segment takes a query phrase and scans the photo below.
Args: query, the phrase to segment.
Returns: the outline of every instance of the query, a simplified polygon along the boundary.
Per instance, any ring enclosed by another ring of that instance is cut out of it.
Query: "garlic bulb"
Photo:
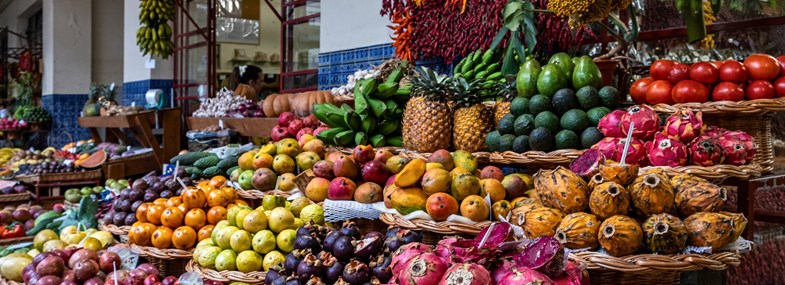
[[[234,92],[224,88],[218,92],[214,98],[207,98],[192,115],[195,117],[223,117],[240,105],[250,101],[244,97],[235,95]]]

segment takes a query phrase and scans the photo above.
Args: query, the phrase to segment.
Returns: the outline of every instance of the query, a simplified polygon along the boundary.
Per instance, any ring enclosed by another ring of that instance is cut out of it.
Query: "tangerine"
[[[226,187],[222,187],[221,190],[227,193],[230,202],[233,201],[234,201],[237,199],[237,195],[235,190],[233,187],[227,186]]]
[[[205,211],[200,208],[195,208],[188,211],[185,216],[185,225],[190,227],[194,229],[199,229],[206,225],[207,217]]]
[[[180,205],[177,205],[177,208],[181,210],[181,212],[186,213],[188,212],[188,209],[186,205],[181,203]]]
[[[164,198],[158,198],[153,201],[153,204],[157,205],[166,206],[168,199]]]
[[[167,227],[158,227],[155,231],[152,236],[152,245],[157,248],[163,249],[170,248],[172,244],[172,240],[173,230]]]
[[[206,194],[202,190],[190,188],[183,191],[181,195],[182,201],[185,205],[187,209],[201,208],[205,206],[206,200]]]
[[[129,239],[133,238],[132,243],[142,246],[148,246],[151,242],[151,238],[156,229],[156,226],[150,223],[141,223],[132,229],[133,236],[129,236]]]
[[[226,177],[225,177],[221,175],[217,175],[210,179],[210,180],[209,184],[213,187],[217,189],[225,185],[226,181],[227,181]]]
[[[135,214],[138,222],[148,222],[146,215],[148,207],[152,204],[150,203],[144,203],[138,207],[136,212]]]
[[[207,196],[207,203],[209,207],[221,206],[225,206],[229,204],[230,200],[229,199],[228,193],[224,191],[217,190],[215,191],[211,191]]]
[[[181,197],[177,196],[174,196],[169,198],[165,206],[168,207],[176,207],[183,203]]]
[[[172,239],[172,243],[176,248],[181,249],[188,249],[193,247],[196,241],[197,237],[197,233],[193,228],[186,226],[181,226],[176,229],[173,233]]]
[[[198,241],[202,241],[202,240],[211,238],[212,232],[213,231],[215,226],[213,225],[206,225],[199,230],[197,234],[198,240]]]
[[[208,223],[214,225],[218,223],[218,222],[222,220],[226,220],[228,211],[227,210],[227,209],[221,206],[215,206],[211,208],[210,208],[207,213],[207,219]]]
[[[161,216],[165,210],[166,209],[163,205],[153,204],[147,208],[146,217],[149,223],[151,223],[157,226],[162,224],[161,223]]]
[[[239,205],[248,206],[248,203],[247,202],[243,200],[238,198],[239,199],[235,199],[235,204]]]
[[[179,208],[175,207],[169,207],[164,210],[161,216],[161,224],[166,227],[173,229],[182,226],[184,218],[184,214]]]
[[[207,191],[213,187],[210,186],[210,182],[209,180],[205,180],[198,183],[197,188],[201,189],[205,191]]]

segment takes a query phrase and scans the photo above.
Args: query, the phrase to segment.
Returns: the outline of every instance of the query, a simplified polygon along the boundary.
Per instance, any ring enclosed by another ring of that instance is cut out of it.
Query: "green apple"
[[[96,186],[92,188],[92,192],[96,194],[100,194],[102,191],[103,193],[104,187],[100,186]]]
[[[117,181],[117,182],[124,186],[129,186],[129,183],[127,179],[120,179],[118,180]]]
[[[239,175],[238,182],[241,188],[245,189],[243,190],[248,190],[253,189],[253,181],[254,171],[252,170],[245,170]]]
[[[86,196],[92,194],[92,188],[90,187],[83,187],[80,191],[81,195]]]

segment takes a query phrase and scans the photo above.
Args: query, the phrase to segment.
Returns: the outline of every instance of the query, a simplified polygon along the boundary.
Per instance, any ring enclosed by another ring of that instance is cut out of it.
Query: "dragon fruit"
[[[616,150],[616,146],[621,138],[605,137],[594,145],[593,144],[592,149],[598,150],[606,158],[612,158]]]
[[[572,162],[570,164],[570,170],[574,172],[585,179],[592,176],[598,172],[599,165],[605,163],[605,157],[602,152],[596,149],[587,150]]]
[[[448,263],[444,259],[433,253],[421,253],[412,259],[404,271],[400,273],[398,280],[402,285],[433,284],[437,284],[449,267]]]
[[[625,138],[630,128],[631,123],[634,123],[634,129],[632,135],[633,137],[641,139],[650,139],[659,128],[659,118],[654,110],[647,105],[637,105],[629,108],[625,114],[621,118],[621,132]]]
[[[441,280],[438,284],[441,285],[482,285],[491,284],[491,278],[490,274],[485,267],[472,263],[460,263],[452,266],[445,272]],[[434,283],[419,283],[419,285],[432,284],[436,284]]]
[[[401,272],[408,267],[408,263],[416,256],[422,253],[428,253],[432,252],[431,248],[427,245],[420,243],[411,243],[401,247],[393,254],[393,258],[391,264],[394,274]]]
[[[539,238],[518,254],[513,257],[515,261],[516,265],[540,271],[552,277],[558,276],[562,274],[564,270],[564,250],[558,240],[552,236],[544,236]]]
[[[587,271],[578,263],[573,261],[569,261],[565,269],[565,274],[553,279],[553,283],[556,285],[587,285],[591,284],[589,276]]]
[[[688,153],[687,146],[680,142],[679,140],[673,139],[662,133],[656,133],[654,136],[654,140],[646,143],[646,147],[648,159],[652,166],[669,166],[671,167],[682,166],[686,164],[688,159]]]
[[[445,238],[439,241],[434,251],[434,253],[441,257],[450,262],[452,261],[453,251],[453,245],[458,239],[454,237],[448,237],[450,238]]]
[[[680,141],[683,143],[688,143],[701,134],[704,128],[701,111],[695,112],[689,109],[681,109],[666,119],[665,126],[663,133],[669,137]]]
[[[729,164],[736,165],[742,165],[747,163],[747,151],[746,147],[742,141],[736,137],[727,133],[726,133],[717,140],[719,144],[723,151],[724,157],[725,157],[724,161]]]
[[[622,117],[626,112],[623,110],[616,110],[609,113],[602,117],[598,123],[598,129],[607,137],[624,137],[620,125]]]
[[[625,163],[634,165],[638,165],[645,164],[646,154],[646,149],[643,140],[632,137],[630,143],[625,160]],[[613,154],[611,157],[612,160],[617,161],[621,161],[622,155],[624,152],[624,147],[626,142],[626,138],[621,138],[617,140],[617,143]]]
[[[690,145],[690,155],[692,163],[701,166],[711,166],[721,164],[724,158],[723,154],[723,150],[718,140],[708,136],[702,135],[693,140]]]
[[[525,267],[520,267],[516,268],[513,268],[504,276],[501,279],[496,285],[513,285],[526,284],[549,285],[554,285],[553,281],[547,276],[535,270]]]
[[[726,129],[715,126],[710,126],[706,127],[702,135],[704,135],[717,139],[723,134],[727,132],[727,130]]]
[[[742,141],[745,147],[746,151],[746,162],[750,162],[754,160],[755,155],[757,151],[757,146],[752,136],[746,132],[737,130],[738,131],[726,131],[722,136],[728,135],[733,136]]]
[[[496,270],[495,268],[491,273],[491,276],[494,282],[497,283],[501,280],[501,278],[509,272],[510,268],[511,268],[515,267],[515,263],[512,261],[508,259],[503,259],[497,262],[498,266],[495,266]]]

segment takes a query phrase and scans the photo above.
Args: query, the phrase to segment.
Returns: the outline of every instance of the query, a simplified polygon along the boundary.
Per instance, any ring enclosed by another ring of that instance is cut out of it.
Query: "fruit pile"
[[[212,179],[203,181],[196,187],[190,186],[186,189],[182,189],[181,195],[168,198],[158,198],[151,202],[146,202],[139,205],[135,213],[135,218],[138,222],[132,225],[128,235],[130,242],[142,246],[151,246],[162,249],[173,247],[179,249],[184,250],[193,248],[196,242],[210,237],[215,226],[218,222],[226,218],[227,209],[246,202],[236,198],[236,194],[233,188],[224,186],[226,179],[221,176],[217,176]],[[113,215],[118,215],[119,211]]]
[[[588,284],[588,274],[578,263],[568,260],[564,255],[564,250],[557,240],[551,236],[546,236],[530,241],[506,241],[512,239],[513,232],[510,223],[498,223],[482,230],[478,236],[473,239],[466,239],[453,237],[442,239],[435,248],[421,243],[413,243],[405,245],[395,252],[390,264],[393,277],[389,283],[406,285],[425,284],[495,284],[502,285],[525,284]]]
[[[742,214],[722,212],[726,197],[725,189],[700,178],[685,174],[669,177],[660,167],[647,170],[638,175],[638,165],[621,165],[605,160],[599,152],[589,150],[570,167],[576,171],[561,167],[551,170],[542,170],[534,176],[534,187],[536,195],[523,201],[523,205],[512,210],[511,224],[521,227],[527,238],[554,236],[564,246],[571,249],[591,248],[602,249],[612,256],[624,256],[643,251],[664,254],[681,253],[688,246],[711,247],[714,252],[739,238],[747,222]],[[576,173],[586,173],[589,183]]]
[[[497,102],[503,108],[496,112],[497,128],[485,138],[489,151],[511,151],[522,153],[531,150],[546,152],[561,149],[587,149],[604,137],[596,128],[600,119],[618,106],[619,94],[615,87],[607,86],[600,88],[601,77],[594,77],[594,72],[586,73],[584,69],[593,71],[596,67],[591,60],[581,58],[574,61],[580,65],[572,64],[573,60],[563,52],[552,56],[546,65],[541,68],[538,62],[533,59],[526,61],[520,70],[515,85],[502,88],[505,100]],[[593,80],[585,82],[575,75],[585,74],[590,75]],[[576,79],[571,85],[567,79],[571,76]]]
[[[0,165],[5,165],[14,157],[16,153],[20,152],[24,152],[23,150],[16,148],[4,148],[0,149]]]
[[[35,223],[35,219],[46,212],[40,205],[35,205],[31,206],[26,204],[23,204],[15,207],[10,205],[5,207],[3,210],[0,210],[0,239],[15,238],[26,236],[25,231],[34,227]]]
[[[50,162],[54,161],[54,154],[57,150],[53,148],[48,148],[43,150],[23,150],[11,149],[10,153],[14,153],[13,154],[7,163],[12,170],[17,171],[20,169],[21,165],[27,164],[32,165],[44,162]],[[6,151],[5,153],[6,157],[10,152]]]
[[[669,60],[658,60],[652,63],[649,70],[650,76],[642,78],[634,82],[630,88],[630,95],[636,103],[659,104],[666,104],[715,101],[736,101],[785,97],[785,57],[781,56],[776,58],[765,54],[752,54],[742,62],[731,60],[716,62],[699,62],[689,65]]]
[[[0,119],[0,129],[6,131],[12,131],[25,129],[28,125],[26,121],[22,121],[12,118],[4,118]]]
[[[30,175],[34,175],[56,173],[60,173],[83,172],[87,170],[83,168],[78,167],[73,164],[66,164],[62,162],[50,161],[51,162],[46,162],[29,165],[23,172],[20,167],[20,174]]]
[[[46,123],[51,121],[51,116],[43,107],[37,106],[21,106],[16,109],[14,113],[14,118],[17,120],[24,121],[28,123]]]
[[[154,284],[161,281],[158,270],[151,264],[140,264],[136,269],[129,271],[121,269],[122,263],[121,257],[115,251],[107,250],[99,252],[95,250],[86,249],[77,249],[55,250],[41,253],[29,259],[22,257],[23,263],[22,278],[26,284],[88,284],[92,285],[107,284]]]
[[[265,117],[264,111],[261,109],[260,105],[254,102],[250,101],[238,105],[229,115],[239,115],[243,117]]]
[[[455,67],[453,71],[454,78],[462,77],[468,81],[477,80],[480,88],[478,90],[480,97],[494,96],[493,92],[499,82],[503,83],[505,79],[501,71],[501,67],[499,62],[501,58],[501,52],[488,49],[484,51],[481,48],[465,56]]]
[[[606,137],[591,147],[600,151],[607,158],[616,161],[621,161],[630,125],[634,126],[632,137],[625,160],[628,164],[677,167],[687,165],[712,166],[721,164],[740,165],[751,163],[754,159],[757,147],[752,136],[742,131],[730,131],[712,126],[706,127],[703,121],[701,112],[694,112],[688,109],[679,111],[666,119],[664,126],[660,126],[659,117],[653,109],[646,105],[636,105],[625,110],[617,110],[610,113],[600,119],[598,128]]]
[[[291,138],[286,138],[274,143],[269,143],[260,149],[248,151],[236,159],[237,166],[229,169],[230,180],[237,182],[242,189],[247,190],[253,189],[265,191],[277,189],[284,191],[292,191],[296,186],[294,182],[296,174],[312,168],[324,156],[324,144],[313,136],[306,134],[301,136],[299,142]],[[225,163],[226,159],[220,163]]]
[[[170,164],[175,164],[179,163],[179,167],[184,170],[186,176],[192,179],[205,178],[209,178],[220,175],[229,175],[230,171],[229,170],[237,165],[237,158],[219,159],[215,153],[207,152],[187,152],[182,154],[175,156],[170,159]]]
[[[129,189],[127,184],[122,190],[116,191],[120,193],[115,196],[111,209],[102,217],[105,224],[113,224],[117,226],[130,226],[140,220],[137,211],[144,203],[152,203],[165,204],[171,200],[170,205],[178,206],[177,200],[181,201],[182,187],[172,176],[166,176],[160,177],[153,175],[148,175],[140,179],[134,180]],[[192,185],[191,179],[186,177],[185,173],[180,168],[178,175],[186,186]],[[66,199],[68,199],[68,193],[66,193]]]
[[[297,230],[296,235],[295,249],[284,258],[269,261],[265,268],[269,268],[264,280],[268,284],[346,284],[351,285],[374,284],[395,284],[391,280],[393,273],[391,266],[397,260],[392,257],[392,253],[400,249],[404,249],[413,243],[421,246],[422,236],[416,232],[391,227],[384,236],[381,232],[372,231],[362,235],[358,227],[352,222],[347,222],[339,229],[305,225]]]
[[[411,90],[408,86],[399,85],[405,73],[404,66],[396,69],[386,79],[366,78],[357,82],[354,89],[354,108],[345,104],[339,107],[332,104],[313,104],[313,113],[317,119],[331,128],[317,133],[317,137],[327,144],[346,147],[370,144],[375,147],[388,146],[402,146],[402,139],[399,133],[401,126],[401,119],[405,103],[409,98]]]
[[[278,124],[273,129],[271,135],[272,141],[276,142],[286,138],[294,138],[299,141],[302,136],[306,134],[312,135],[316,135],[320,132],[330,128],[320,122],[313,114],[301,119],[291,112],[284,112],[278,116]]]
[[[71,188],[65,191],[64,195],[65,201],[72,203],[79,203],[83,197],[91,197],[96,200],[100,199],[100,194],[106,189],[102,186],[98,186],[90,187],[86,186],[81,188]]]
[[[267,271],[274,265],[279,265],[283,263],[284,255],[294,250],[300,245],[308,241],[297,236],[296,231],[300,229],[313,227],[314,224],[320,224],[324,222],[321,206],[314,204],[309,205],[307,200],[301,200],[287,208],[285,197],[268,195],[263,199],[262,206],[254,209],[244,205],[239,205],[229,208],[225,219],[217,223],[210,236],[201,239],[193,254],[193,259],[202,267],[218,270],[239,271],[245,273],[262,270]],[[296,218],[294,211],[298,212],[300,218]],[[302,226],[308,223],[307,227]]]

